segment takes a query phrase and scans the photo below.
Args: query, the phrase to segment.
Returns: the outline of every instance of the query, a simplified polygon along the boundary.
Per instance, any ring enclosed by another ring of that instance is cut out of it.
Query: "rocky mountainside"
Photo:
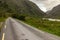
[[[49,17],[54,18],[60,18],[60,5],[59,5],[55,7],[48,13],[49,15]]]
[[[46,14],[38,8],[38,6],[34,3],[28,0],[0,0],[6,3],[10,9],[17,11],[17,13],[24,15],[35,16],[40,17],[44,17]]]

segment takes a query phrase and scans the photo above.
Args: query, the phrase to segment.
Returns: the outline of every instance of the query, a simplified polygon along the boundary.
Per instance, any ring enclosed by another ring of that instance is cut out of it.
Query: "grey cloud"
[[[40,7],[38,8],[43,7],[45,7],[45,9],[50,10],[55,6],[58,6],[56,5],[60,4],[60,0],[29,0],[35,3]],[[43,5],[43,6],[42,7],[42,5]]]

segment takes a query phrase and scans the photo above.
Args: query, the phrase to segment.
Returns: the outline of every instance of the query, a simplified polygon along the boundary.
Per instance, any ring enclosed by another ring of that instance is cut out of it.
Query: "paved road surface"
[[[54,35],[41,31],[28,25],[22,22],[19,22],[11,18],[8,18],[6,21],[5,26],[3,30],[2,40],[60,40],[60,37],[58,37]]]

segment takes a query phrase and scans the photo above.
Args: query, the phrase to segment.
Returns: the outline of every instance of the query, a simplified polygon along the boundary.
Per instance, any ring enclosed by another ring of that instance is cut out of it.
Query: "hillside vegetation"
[[[0,1],[0,31],[1,33],[1,29],[5,20],[9,15],[8,14],[8,9],[9,11],[8,5],[4,2]]]
[[[7,0],[5,1],[11,9],[14,9],[16,14],[14,15],[19,15],[17,16],[21,15],[34,17],[44,17],[46,14],[38,8],[38,6],[34,3],[28,0],[16,0],[18,1],[14,0]]]

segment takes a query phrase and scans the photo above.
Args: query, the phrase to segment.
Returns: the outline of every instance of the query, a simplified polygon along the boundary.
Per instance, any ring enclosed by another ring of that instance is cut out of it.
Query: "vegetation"
[[[45,13],[39,9],[37,5],[34,3],[28,0],[17,0],[19,1],[12,0],[14,1],[10,0],[7,0],[5,1],[8,6],[8,8],[9,8],[14,12],[12,13],[19,16],[20,15],[28,16],[37,17],[41,17],[45,16]],[[10,14],[12,14],[11,12]]]
[[[32,25],[32,26],[44,31],[54,34],[60,36],[60,22],[54,21],[56,22],[52,21],[44,20],[37,18],[33,18],[30,17],[26,18],[26,22],[25,20],[24,22],[30,25]]]
[[[6,18],[0,17],[0,32],[2,27],[4,21],[5,21]]]
[[[7,7],[9,6],[4,2],[0,1],[0,30],[1,32],[2,25],[5,20],[10,14],[9,15],[8,10],[11,10]]]
[[[9,17],[20,18],[18,19],[22,18],[19,16],[24,16],[22,17],[26,16],[37,17],[42,17],[46,14],[37,7],[39,6],[35,6],[37,5],[32,2],[27,0],[14,1],[14,0],[13,1],[12,3],[12,0],[9,1],[9,0],[4,1],[5,0],[3,0],[1,1],[0,2],[0,17]],[[16,2],[17,2],[17,3],[16,4]],[[18,6],[18,4],[19,4],[19,5]]]
[[[6,21],[4,20],[7,18],[4,18],[0,17],[0,22]]]
[[[53,34],[60,36],[60,22],[54,21],[44,20],[41,18],[36,17],[26,16],[21,15],[18,19],[17,17],[17,19],[21,20],[30,25],[40,30],[42,30],[50,33]]]

